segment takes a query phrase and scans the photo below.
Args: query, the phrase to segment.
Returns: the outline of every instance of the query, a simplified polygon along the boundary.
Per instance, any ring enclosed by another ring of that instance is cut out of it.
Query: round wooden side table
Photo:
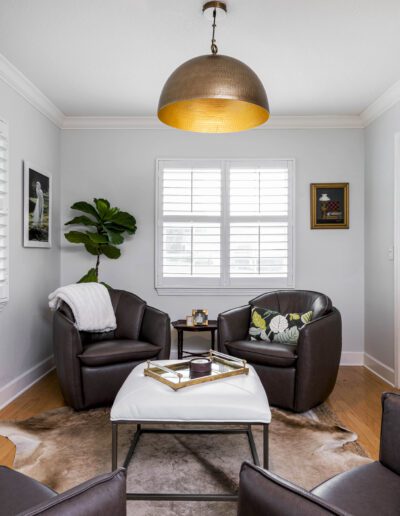
[[[207,325],[200,325],[188,326],[185,319],[173,321],[172,326],[177,330],[178,336],[178,359],[182,359],[184,353],[188,356],[195,356],[204,355],[208,353],[194,353],[187,351],[183,351],[183,335],[185,331],[190,332],[211,332],[211,349],[215,349],[215,334],[217,330],[217,320],[209,320]]]

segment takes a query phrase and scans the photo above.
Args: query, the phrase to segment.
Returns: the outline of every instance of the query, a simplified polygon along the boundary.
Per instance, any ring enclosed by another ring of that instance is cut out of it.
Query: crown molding
[[[360,117],[364,127],[366,127],[388,110],[400,101],[400,81],[398,81],[384,92],[384,93],[373,102],[361,113]]]
[[[272,115],[269,121],[265,124],[254,129],[257,130],[280,129],[341,129],[345,128],[354,129],[358,129],[363,128],[362,121],[358,115],[341,115],[299,116],[274,116]]]
[[[265,124],[254,129],[258,131],[262,130],[281,129],[344,129],[342,128],[356,129],[363,128],[362,121],[358,115],[349,115],[345,116],[271,116],[270,120]],[[141,130],[146,129],[169,130],[175,130],[161,123],[156,116],[142,117],[79,117],[69,117],[65,117],[62,125],[62,129],[80,130],[89,129],[122,129]]]
[[[148,129],[173,130],[159,121],[157,117],[153,116],[108,116],[104,117],[98,116],[65,116],[62,126],[62,129],[72,129],[76,130],[83,129],[134,129],[139,130]]]
[[[52,122],[59,127],[61,127],[65,117],[63,113],[22,73],[0,53],[0,78],[12,88],[26,100],[35,108]]]

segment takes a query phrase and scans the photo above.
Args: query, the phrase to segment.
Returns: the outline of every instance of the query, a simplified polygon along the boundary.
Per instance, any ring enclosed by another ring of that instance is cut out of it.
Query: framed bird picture
[[[24,163],[24,216],[23,243],[24,247],[30,247],[51,248],[51,239],[52,213],[51,206],[52,202],[51,181],[51,175],[26,161]]]

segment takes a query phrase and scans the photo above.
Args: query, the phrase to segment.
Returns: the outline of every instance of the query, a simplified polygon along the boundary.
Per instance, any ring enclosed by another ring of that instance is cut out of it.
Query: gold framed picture
[[[193,325],[196,326],[207,326],[208,324],[208,310],[206,309],[192,309]]]
[[[311,229],[349,229],[349,183],[313,183],[310,185],[311,219]]]

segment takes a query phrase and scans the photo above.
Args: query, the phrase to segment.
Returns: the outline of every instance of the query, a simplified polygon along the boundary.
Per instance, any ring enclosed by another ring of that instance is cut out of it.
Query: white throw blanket
[[[110,331],[116,328],[116,320],[110,297],[108,290],[104,285],[97,283],[82,283],[68,285],[57,289],[49,295],[49,307],[53,310],[57,310],[62,301],[69,305],[75,318],[75,326],[81,331],[97,332]]]

